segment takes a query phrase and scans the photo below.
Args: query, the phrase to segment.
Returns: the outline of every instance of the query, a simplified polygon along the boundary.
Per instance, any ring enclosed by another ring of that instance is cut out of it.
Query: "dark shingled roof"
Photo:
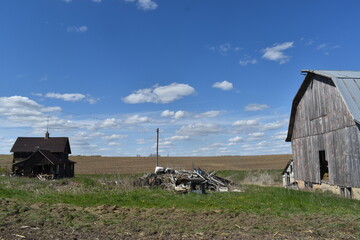
[[[48,138],[38,137],[18,137],[12,148],[9,152],[34,152],[39,149],[46,150],[53,153],[60,153],[65,152],[69,154],[71,154],[70,144],[69,143],[69,139],[66,137],[52,137]]]

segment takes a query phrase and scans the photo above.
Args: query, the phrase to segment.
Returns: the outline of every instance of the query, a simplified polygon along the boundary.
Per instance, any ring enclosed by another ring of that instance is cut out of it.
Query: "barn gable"
[[[286,139],[287,142],[290,142],[292,137],[296,113],[298,109],[298,106],[309,86],[314,83],[313,80],[316,79],[324,81],[336,88],[339,95],[337,96],[341,96],[343,101],[351,115],[353,120],[360,125],[360,72],[356,71],[340,71],[306,70],[301,71],[307,74],[304,80],[293,101],[290,118],[287,138]],[[326,97],[335,97],[334,95],[330,94]]]

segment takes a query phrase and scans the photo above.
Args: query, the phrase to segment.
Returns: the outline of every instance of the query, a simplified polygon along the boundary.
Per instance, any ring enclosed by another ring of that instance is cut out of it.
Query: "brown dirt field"
[[[205,170],[255,170],[278,169],[283,169],[288,161],[291,157],[291,155],[262,155],[258,156],[231,156],[209,157],[159,157],[159,166],[170,167],[176,169],[192,169],[192,166],[199,167]],[[75,169],[75,174],[113,174],[136,173],[152,172],[154,169],[156,161],[156,157],[111,157],[89,156],[70,156],[70,159],[76,162]],[[0,155],[0,168],[10,168],[12,156],[10,155]]]
[[[291,157],[291,155],[269,155],[265,156],[233,156],[211,157],[159,157],[159,166],[170,167],[176,169],[192,169],[193,165],[201,168],[205,170],[251,170],[274,169],[283,169],[288,161]],[[153,172],[155,167],[156,158],[152,157],[116,157],[72,156],[69,158],[77,163],[75,167],[76,174],[113,174],[134,173]]]
[[[35,240],[50,239],[66,240],[97,239],[171,239],[245,239],[305,239],[358,239],[360,218],[348,217],[339,218],[335,216],[317,215],[293,215],[289,216],[265,215],[259,215],[242,212],[238,213],[225,212],[221,210],[193,211],[188,211],[180,209],[159,209],[125,208],[118,206],[103,205],[92,207],[78,207],[61,204],[50,205],[43,203],[38,203],[31,205],[25,205],[21,201],[0,199],[0,203],[4,211],[0,228],[0,240],[37,239]]]
[[[12,157],[12,155],[0,155],[0,170],[3,169],[11,169]]]

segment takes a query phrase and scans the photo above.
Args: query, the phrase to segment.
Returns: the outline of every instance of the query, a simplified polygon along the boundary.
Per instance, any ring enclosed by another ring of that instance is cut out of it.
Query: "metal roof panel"
[[[331,79],[333,80],[341,95],[345,103],[353,117],[355,121],[359,123],[360,121],[360,79],[348,78],[335,78]]]
[[[308,72],[320,75],[331,78],[346,78],[353,79],[360,78],[360,71],[344,71],[326,70],[304,70],[301,72]]]

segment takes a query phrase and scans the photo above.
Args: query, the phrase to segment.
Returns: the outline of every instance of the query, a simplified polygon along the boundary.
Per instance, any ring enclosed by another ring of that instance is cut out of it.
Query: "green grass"
[[[83,207],[103,205],[115,205],[123,207],[152,208],[172,208],[187,209],[192,211],[203,210],[219,210],[235,214],[241,212],[276,215],[300,213],[303,214],[309,213],[339,214],[356,215],[360,210],[360,202],[356,200],[344,199],[329,193],[307,192],[290,190],[276,187],[263,187],[252,185],[244,185],[244,193],[209,193],[205,195],[201,195],[193,193],[184,195],[165,190],[157,189],[136,188],[132,186],[103,185],[102,181],[118,180],[124,182],[124,176],[92,176],[87,175],[85,176],[79,176],[73,179],[64,179],[52,181],[40,181],[36,179],[0,177],[0,198],[4,199],[9,198],[18,199],[30,203],[40,203],[57,204],[59,203]],[[221,175],[235,176],[240,181],[245,178],[247,173],[230,171],[223,171]],[[65,190],[61,190],[65,186]]]

